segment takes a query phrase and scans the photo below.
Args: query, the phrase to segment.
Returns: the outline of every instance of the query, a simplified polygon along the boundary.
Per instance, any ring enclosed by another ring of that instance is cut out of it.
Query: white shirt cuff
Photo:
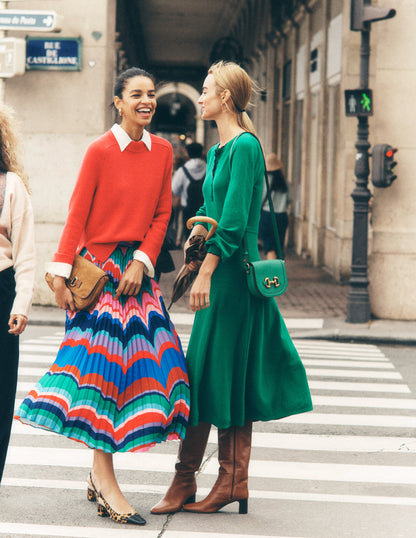
[[[47,272],[48,272],[54,276],[60,276],[68,279],[71,273],[72,267],[70,264],[59,262],[48,262],[45,267]]]
[[[140,250],[135,250],[133,254],[133,259],[142,262],[145,266],[145,272],[150,278],[154,278],[155,274],[155,271],[152,263],[150,259],[147,255],[147,254]]]

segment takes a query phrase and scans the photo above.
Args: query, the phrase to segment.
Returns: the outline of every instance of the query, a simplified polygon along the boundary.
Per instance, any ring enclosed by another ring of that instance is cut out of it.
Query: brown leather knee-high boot
[[[201,422],[196,426],[188,426],[184,440],[181,442],[178,454],[178,460],[175,466],[175,475],[169,488],[162,500],[151,509],[151,513],[156,514],[162,514],[171,513],[179,511],[186,502],[193,502],[195,499],[196,486],[195,473],[200,467],[208,440],[211,424],[203,422]]]
[[[251,449],[252,422],[246,422],[244,426],[218,430],[218,457],[220,465],[218,478],[210,493],[203,501],[184,505],[184,510],[188,511],[204,513],[212,513],[217,511],[226,505],[236,501],[239,501],[239,513],[243,514],[247,513],[248,505],[248,471]]]

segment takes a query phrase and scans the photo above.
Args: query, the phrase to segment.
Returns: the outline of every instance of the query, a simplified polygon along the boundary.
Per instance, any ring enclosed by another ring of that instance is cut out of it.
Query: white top
[[[15,272],[16,286],[16,296],[12,307],[11,314],[19,314],[28,316],[30,309],[33,295],[35,279],[35,246],[33,210],[29,195],[20,177],[12,172],[7,172],[6,177],[6,186],[4,194],[4,201],[2,209],[0,207],[0,272],[12,266]]]
[[[112,126],[111,130],[114,135],[122,153],[125,150],[132,140],[126,131],[117,123]],[[61,276],[67,278],[70,276],[72,266],[68,264],[59,262],[48,262],[46,265],[46,271],[50,272],[53,275]],[[147,254],[139,249],[136,249],[133,254],[133,259],[140,261],[145,265],[144,271],[147,275],[152,278],[155,276],[155,269],[150,259]],[[144,129],[141,140],[149,151],[151,151],[151,138],[149,132]]]
[[[290,197],[288,192],[275,191],[271,191],[271,197],[273,205],[274,211],[276,213],[282,213],[286,212],[290,203]],[[270,213],[270,209],[267,197],[267,190],[265,182],[264,183],[263,194],[263,198],[264,202],[261,209]]]
[[[173,176],[172,181],[172,190],[173,194],[180,197],[182,206],[187,207],[187,192],[190,181],[183,170],[183,167],[179,167]],[[184,166],[193,178],[198,181],[205,179],[206,167],[206,162],[200,158],[195,158],[187,161]]]

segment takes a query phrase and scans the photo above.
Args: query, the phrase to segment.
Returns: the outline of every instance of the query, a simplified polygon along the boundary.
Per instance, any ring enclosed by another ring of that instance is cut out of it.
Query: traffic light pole
[[[355,145],[357,151],[355,167],[356,185],[351,195],[354,203],[353,218],[352,257],[350,284],[350,290],[348,298],[347,317],[346,321],[352,323],[364,323],[370,320],[371,313],[368,289],[369,280],[367,275],[368,225],[369,202],[371,194],[368,188],[369,164],[369,152],[370,144],[368,140],[369,129],[367,116],[358,116],[357,141]],[[360,62],[360,89],[369,88],[370,30],[362,30],[361,35]]]

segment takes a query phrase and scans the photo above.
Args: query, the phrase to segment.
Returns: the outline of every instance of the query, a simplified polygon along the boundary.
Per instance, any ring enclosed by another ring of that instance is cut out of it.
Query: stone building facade
[[[315,265],[323,266],[339,281],[348,282],[351,264],[353,206],[351,195],[355,185],[354,170],[356,155],[357,119],[345,117],[344,89],[358,88],[360,34],[350,30],[350,0],[232,0],[229,7],[232,11],[225,44],[236,43],[238,58],[260,86],[251,115],[267,152],[275,151],[284,163],[292,198],[289,241],[298,254],[310,257]],[[16,109],[23,124],[27,169],[31,177],[36,218],[38,273],[35,303],[48,304],[53,299],[43,282],[43,266],[54,250],[64,222],[69,198],[86,145],[112,125],[114,117],[109,105],[116,71],[137,61],[130,52],[132,39],[144,39],[143,35],[127,34],[121,7],[140,14],[141,1],[128,3],[124,0],[19,1],[19,9],[54,9],[64,16],[61,36],[82,37],[82,69],[78,71],[30,71],[5,81],[4,100]],[[416,112],[411,96],[406,93],[416,84],[416,60],[412,52],[416,47],[413,23],[416,18],[416,3],[412,0],[373,0],[373,5],[387,5],[397,10],[396,18],[371,25],[370,83],[374,98],[374,116],[370,118],[370,144],[388,143],[397,148],[397,179],[389,189],[378,189],[369,184],[373,199],[368,241],[371,310],[375,317],[395,319],[416,319],[416,294],[412,276],[416,260],[416,189],[411,162],[416,153],[416,140],[413,134]],[[202,81],[198,74],[172,69],[172,91],[184,94],[198,113],[196,101]],[[216,141],[214,128],[196,121],[195,137],[208,146]],[[161,11],[165,2],[154,0],[147,8],[157,5]],[[205,2],[193,2],[203,13]],[[164,28],[164,39],[169,41],[169,26]],[[22,33],[8,31],[8,35],[21,37]],[[210,65],[206,59],[198,73]],[[165,98],[170,85],[159,93]],[[170,66],[165,64],[163,74],[169,73]],[[180,10],[180,0],[174,4]]]

